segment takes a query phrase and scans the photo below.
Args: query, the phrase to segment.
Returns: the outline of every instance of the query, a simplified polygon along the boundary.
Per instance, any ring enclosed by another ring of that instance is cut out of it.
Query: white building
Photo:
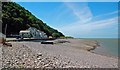
[[[30,27],[28,30],[24,30],[20,31],[20,36],[24,38],[42,38],[40,39],[44,38],[48,38],[47,37],[46,33],[43,32],[33,27]]]
[[[31,30],[21,30],[20,33],[19,33],[22,38],[31,38],[32,37],[30,31]]]

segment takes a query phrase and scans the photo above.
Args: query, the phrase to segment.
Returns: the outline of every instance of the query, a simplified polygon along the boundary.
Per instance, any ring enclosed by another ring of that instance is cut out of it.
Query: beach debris
[[[58,40],[54,42],[57,44],[58,43],[70,43],[70,41],[64,40]]]
[[[6,43],[6,42],[2,44],[5,46],[12,47],[12,44],[10,43]]]
[[[52,44],[53,45],[54,44],[53,41],[44,41],[40,43],[43,44]]]

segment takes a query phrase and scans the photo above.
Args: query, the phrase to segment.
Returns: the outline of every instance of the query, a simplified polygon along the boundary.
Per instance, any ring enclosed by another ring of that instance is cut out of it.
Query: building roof
[[[30,32],[30,30],[21,30],[20,33],[26,33]]]

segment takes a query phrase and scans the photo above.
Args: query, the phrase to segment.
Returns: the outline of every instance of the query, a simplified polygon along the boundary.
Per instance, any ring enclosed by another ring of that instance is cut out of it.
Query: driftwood
[[[70,43],[70,41],[63,40],[60,40],[56,41],[56,43]]]
[[[41,42],[41,44],[55,44],[52,42]]]
[[[12,44],[10,43],[3,43],[4,46],[7,46],[12,47]]]

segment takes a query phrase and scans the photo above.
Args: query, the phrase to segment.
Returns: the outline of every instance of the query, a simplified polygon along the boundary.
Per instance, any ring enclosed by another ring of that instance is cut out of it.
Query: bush
[[[60,36],[61,39],[64,39],[66,37],[64,36]]]
[[[54,33],[51,35],[55,38],[61,37],[60,36],[60,34],[58,33]]]
[[[64,38],[72,38],[73,39],[75,37],[67,36]]]

